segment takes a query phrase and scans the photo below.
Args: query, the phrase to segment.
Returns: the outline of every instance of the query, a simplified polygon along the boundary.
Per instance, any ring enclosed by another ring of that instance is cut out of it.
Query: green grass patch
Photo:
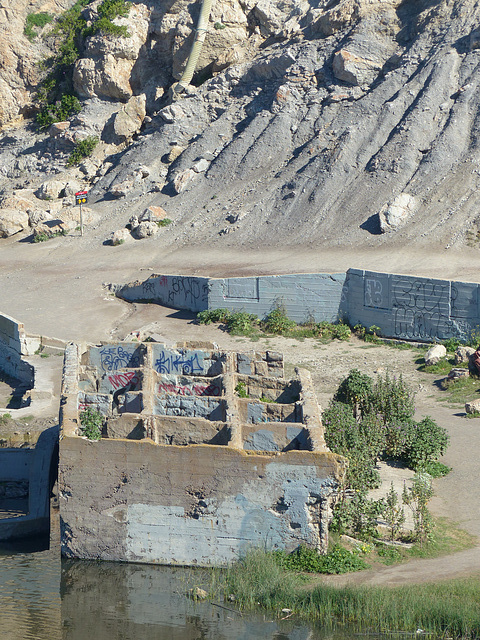
[[[438,362],[432,365],[425,365],[425,360],[422,356],[422,358],[418,358],[415,362],[419,365],[417,370],[427,373],[441,375],[448,375],[452,368],[457,367],[463,367],[463,365],[456,365],[454,357],[447,358],[443,358]]]
[[[284,310],[280,307],[276,307],[262,321],[256,315],[241,311],[231,311],[224,308],[202,311],[197,314],[197,321],[201,324],[221,323],[230,334],[247,336],[254,340],[272,335],[280,335],[302,341],[306,338],[315,338],[327,343],[334,339],[349,340],[351,336],[351,331],[347,324],[323,322],[316,323],[312,321],[302,325],[298,325],[287,317]]]
[[[332,628],[345,625],[361,630],[385,633],[389,632],[414,634],[419,628],[434,638],[473,639],[479,637],[480,621],[480,581],[476,578],[390,588],[381,587],[351,586],[338,588],[321,584],[307,585],[302,575],[279,566],[274,554],[261,551],[252,551],[224,572],[224,595],[234,595],[236,606],[243,610],[264,609],[280,613],[283,608],[291,609],[294,617],[322,621],[322,625]],[[220,584],[215,573],[216,587]]]
[[[450,380],[446,379],[439,382],[439,385],[443,392],[439,399],[447,402],[453,405],[463,405],[467,402],[470,401],[480,394],[480,381],[477,377],[464,377],[454,380]]]

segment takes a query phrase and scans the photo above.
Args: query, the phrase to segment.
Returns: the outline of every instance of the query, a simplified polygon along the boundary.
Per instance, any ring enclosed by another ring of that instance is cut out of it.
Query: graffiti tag
[[[206,385],[198,384],[191,386],[175,385],[171,383],[160,383],[158,387],[158,391],[182,396],[221,396],[221,391],[219,387],[213,384]]]
[[[201,365],[197,354],[190,356],[177,355],[177,354],[168,355],[164,352],[162,352],[155,362],[155,368],[157,372],[162,374],[177,373],[182,373],[186,375],[190,375],[196,372],[203,372],[203,366]]]
[[[100,350],[101,366],[104,371],[112,371],[129,366],[132,367],[139,367],[141,363],[141,358],[139,354],[126,351],[121,345],[114,347],[106,347]]]

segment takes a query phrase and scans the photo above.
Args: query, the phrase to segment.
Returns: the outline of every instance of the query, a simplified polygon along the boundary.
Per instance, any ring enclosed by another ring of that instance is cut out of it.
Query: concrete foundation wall
[[[23,324],[4,314],[0,314],[0,370],[23,383],[28,387],[32,387],[34,382],[34,372],[33,367],[23,360],[23,356],[28,354],[27,338]]]
[[[179,309],[185,309],[195,311],[201,311],[208,308],[208,278],[181,276],[153,275],[145,281],[132,283],[121,287],[115,293],[127,301],[136,301],[153,302]]]
[[[128,300],[145,299],[143,288],[148,286],[152,294],[149,300],[177,308],[198,311],[205,309],[226,308],[233,311],[244,311],[255,314],[262,318],[277,306],[282,306],[290,319],[300,323],[310,320],[331,322],[342,319],[352,326],[359,323],[367,327],[374,325],[380,327],[382,336],[423,341],[442,340],[451,337],[467,339],[480,324],[480,301],[479,284],[350,269],[344,274],[301,274],[215,279],[166,276],[151,276],[147,281],[119,288],[116,294]],[[193,290],[202,292],[201,296],[191,295]],[[180,287],[177,280],[188,282]]]
[[[21,481],[28,480],[30,471],[30,465],[34,451],[30,449],[12,449],[0,449],[0,482],[9,481]]]
[[[211,445],[169,446],[156,445],[148,441],[103,440],[94,443],[78,437],[67,437],[62,440],[59,480],[62,520],[62,551],[65,556],[111,560],[121,559],[136,562],[151,562],[169,564],[226,565],[252,546],[271,549],[284,548],[291,552],[300,542],[324,548],[330,496],[335,492],[339,476],[343,471],[343,459],[335,454],[300,451],[293,451],[275,456],[248,454],[228,447]]]

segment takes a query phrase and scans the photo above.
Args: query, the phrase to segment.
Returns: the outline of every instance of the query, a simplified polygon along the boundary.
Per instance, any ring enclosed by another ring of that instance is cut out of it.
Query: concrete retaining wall
[[[23,324],[4,314],[0,314],[0,370],[23,383],[28,387],[33,387],[34,375],[33,367],[24,361],[23,357],[29,353],[28,348],[28,341]]]
[[[50,470],[52,462],[58,443],[59,427],[52,427],[42,432],[37,442],[35,449],[22,452],[28,454],[28,468],[18,469],[18,474],[29,481],[29,491],[28,514],[24,516],[13,517],[0,520],[0,540],[14,540],[19,538],[48,533],[50,528]],[[5,476],[9,468],[5,469],[1,466],[5,459],[0,458],[0,479],[10,479]],[[8,467],[12,462],[14,458],[8,463]],[[21,458],[20,451],[17,456]]]
[[[429,342],[454,337],[467,340],[480,324],[480,301],[479,284],[350,269],[344,274],[298,274],[220,279],[153,275],[147,281],[117,288],[117,295],[130,301],[146,299],[168,306],[195,311],[220,308],[253,313],[262,318],[277,306],[282,306],[290,319],[302,323],[308,320],[327,321],[345,320],[352,326],[359,323],[367,327],[374,325],[380,327],[382,336]]]
[[[62,440],[59,482],[62,520],[62,552],[65,556],[111,560],[206,566],[227,564],[251,547],[293,550],[300,541],[319,547],[328,522],[328,499],[337,489],[337,479],[342,468],[342,459],[334,454],[302,451],[293,451],[276,456],[249,454],[224,446],[203,445],[175,446],[156,445],[149,441],[107,440],[91,442],[81,438],[67,437]]]
[[[15,449],[10,448],[6,449],[0,449],[0,481],[21,481],[28,480],[30,471],[30,465],[34,451],[30,449]]]

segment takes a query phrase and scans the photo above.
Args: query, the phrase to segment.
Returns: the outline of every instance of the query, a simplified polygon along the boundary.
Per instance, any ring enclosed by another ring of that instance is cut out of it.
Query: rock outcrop
[[[153,1],[132,3],[128,17],[114,19],[128,28],[131,37],[93,36],[86,39],[74,75],[76,88],[83,98],[82,113],[40,135],[26,128],[4,132],[1,137],[0,187],[6,195],[19,185],[36,191],[42,183],[67,182],[66,164],[72,150],[88,135],[99,139],[93,160],[81,163],[67,179],[88,182],[92,201],[105,202],[105,196],[125,199],[125,215],[140,215],[148,205],[166,206],[177,227],[188,227],[188,242],[226,242],[222,229],[228,229],[228,246],[298,245],[360,247],[462,247],[480,226],[480,150],[477,114],[480,109],[480,30],[480,6],[473,0],[404,1],[394,0],[337,0],[315,3],[304,0],[216,0],[194,82],[174,103],[169,100],[169,89],[182,70],[191,45],[198,13],[198,3]],[[0,34],[0,45],[5,53],[0,79],[7,86],[0,93],[0,120],[6,121],[28,111],[38,80],[38,69],[32,66],[47,46],[37,38],[31,45],[21,34],[28,4],[6,1],[1,9],[13,32]],[[53,0],[47,5],[57,12],[72,2]],[[85,17],[94,16],[99,0],[85,8]],[[234,225],[228,223],[232,212],[241,212]],[[140,174],[139,166],[148,166],[148,175]]]

